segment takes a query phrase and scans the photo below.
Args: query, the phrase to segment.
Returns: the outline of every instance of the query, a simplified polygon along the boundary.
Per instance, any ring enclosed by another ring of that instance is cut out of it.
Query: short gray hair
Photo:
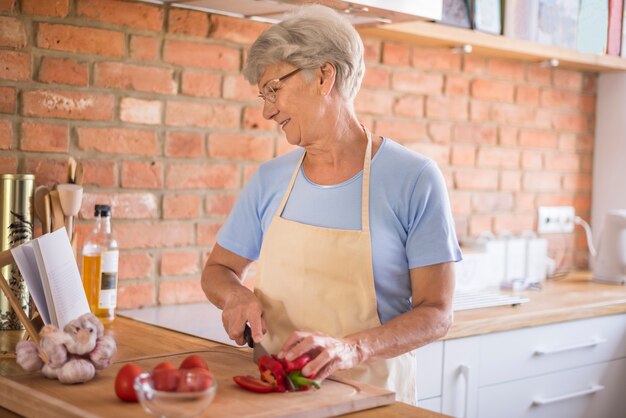
[[[252,84],[257,84],[262,76],[267,66],[281,62],[286,62],[302,69],[311,69],[320,67],[328,61],[336,67],[336,86],[340,95],[346,99],[353,100],[359,90],[365,71],[363,56],[363,43],[358,33],[346,18],[330,8],[319,5],[307,5],[299,8],[286,19],[263,32],[250,48],[247,63],[243,71],[244,77]]]

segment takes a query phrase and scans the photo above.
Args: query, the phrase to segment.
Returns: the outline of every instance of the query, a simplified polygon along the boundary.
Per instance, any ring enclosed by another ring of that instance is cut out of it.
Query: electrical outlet
[[[554,233],[569,233],[573,232],[574,228],[575,209],[571,206],[544,206],[538,208],[538,214],[537,231],[539,234]]]

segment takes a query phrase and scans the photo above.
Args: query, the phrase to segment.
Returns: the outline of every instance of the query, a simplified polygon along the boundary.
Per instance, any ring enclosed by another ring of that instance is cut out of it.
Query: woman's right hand
[[[222,313],[222,319],[224,327],[229,337],[239,345],[243,345],[247,343],[244,337],[244,331],[246,323],[249,323],[253,340],[257,342],[261,340],[266,332],[265,322],[262,316],[263,309],[260,302],[251,290],[242,285],[241,288],[230,293],[225,302]]]

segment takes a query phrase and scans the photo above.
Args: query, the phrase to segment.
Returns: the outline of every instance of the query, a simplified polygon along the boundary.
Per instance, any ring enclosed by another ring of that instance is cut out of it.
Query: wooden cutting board
[[[228,347],[219,346],[196,351],[136,359],[131,362],[148,371],[161,361],[169,361],[177,366],[189,354],[198,354],[205,359],[218,381],[218,390],[214,401],[201,416],[214,418],[273,417],[286,417],[313,418],[334,416],[393,403],[395,397],[393,392],[353,381],[325,380],[320,390],[303,392],[259,394],[246,391],[238,387],[231,379],[236,375],[258,375],[258,370],[251,357],[251,353]],[[0,385],[3,389],[0,395],[3,405],[25,416],[70,417],[78,416],[99,417],[148,417],[139,404],[126,403],[118,400],[114,392],[114,382],[117,371],[128,362],[121,362],[97,373],[93,381],[77,385],[64,385],[55,380],[48,380],[38,373],[31,373],[13,376],[10,380],[0,376]]]

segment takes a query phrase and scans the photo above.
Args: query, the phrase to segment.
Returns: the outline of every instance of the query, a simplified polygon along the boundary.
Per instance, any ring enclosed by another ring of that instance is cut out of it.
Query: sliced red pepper
[[[239,386],[249,391],[260,393],[266,393],[278,391],[276,386],[262,380],[249,375],[246,376],[234,376],[233,379]]]
[[[261,378],[267,382],[276,386],[278,392],[282,392],[286,391],[285,381],[286,375],[281,363],[268,355],[261,355],[258,360],[258,365],[261,376]]]
[[[299,371],[313,359],[306,353],[302,355],[291,361],[284,361],[283,366],[285,373],[289,373],[293,371]]]

